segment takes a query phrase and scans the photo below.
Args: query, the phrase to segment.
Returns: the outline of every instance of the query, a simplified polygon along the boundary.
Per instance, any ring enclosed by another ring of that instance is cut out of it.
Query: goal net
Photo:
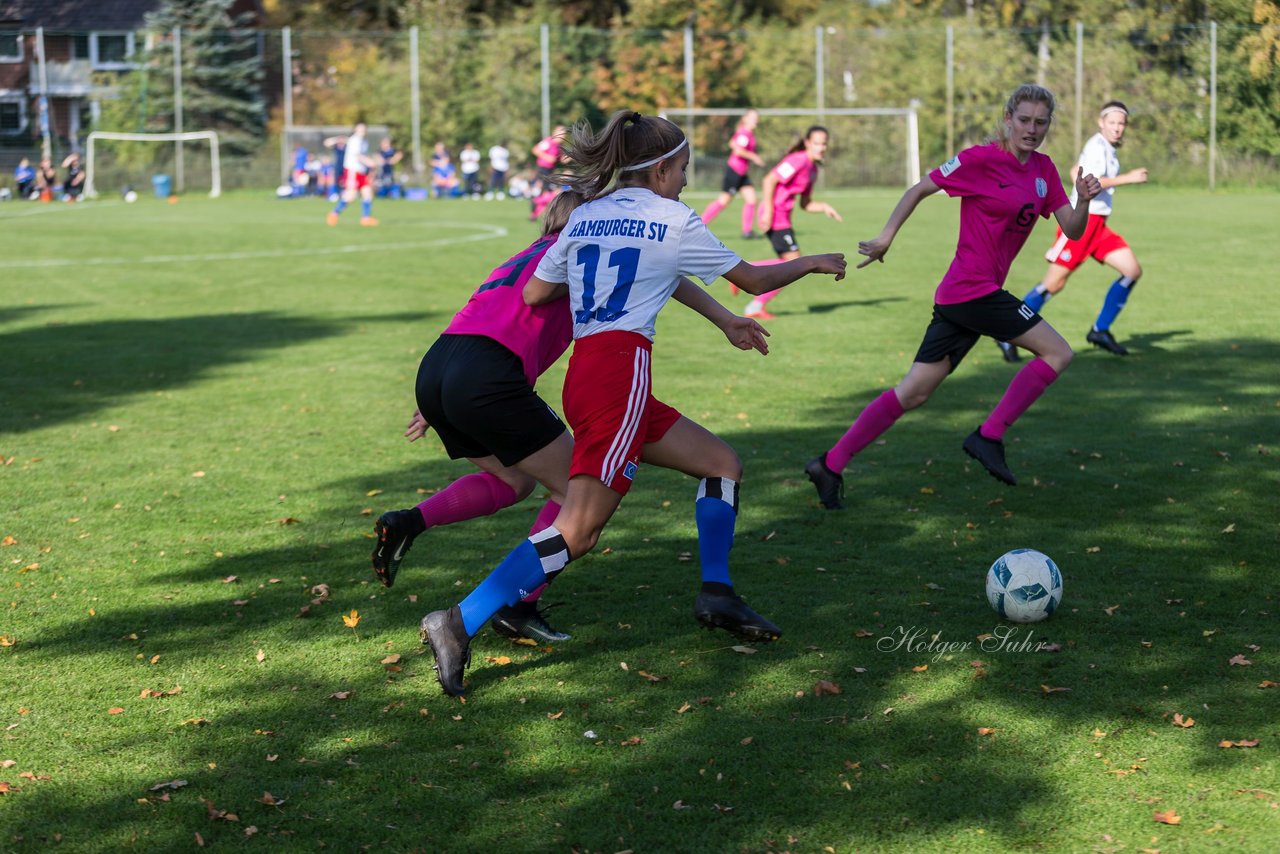
[[[169,175],[171,189],[206,189],[210,197],[217,198],[221,193],[221,175],[218,136],[215,131],[198,131],[179,133],[131,133],[95,131],[88,135],[85,156],[85,196],[94,197],[104,190],[110,192],[131,188],[142,194],[151,190],[153,178],[160,175]],[[180,175],[184,187],[180,188],[173,178]]]
[[[824,186],[836,188],[875,186],[911,186],[920,179],[920,156],[917,103],[914,99],[907,107],[803,109],[755,108],[761,117],[756,130],[757,152],[771,169],[810,126],[819,125],[828,128],[830,139],[820,178]],[[668,108],[663,116],[681,125],[691,143],[690,187],[705,190],[719,190],[732,135],[738,120],[749,107],[729,108]]]

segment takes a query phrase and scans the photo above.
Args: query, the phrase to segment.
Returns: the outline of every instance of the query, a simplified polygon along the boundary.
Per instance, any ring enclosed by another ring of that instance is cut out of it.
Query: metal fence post
[[[1084,26],[1082,22],[1077,21],[1075,27],[1076,40],[1075,63],[1075,151],[1081,151],[1083,143],[1083,36]]]
[[[174,129],[177,134],[183,133],[183,110],[182,87],[181,52],[181,27],[174,27],[172,32],[173,42],[173,75],[174,97]],[[183,156],[183,142],[178,138],[175,142],[175,191],[180,192],[185,191],[185,182]]]
[[[945,75],[946,87],[946,156],[951,156],[955,150],[955,109],[954,105],[955,91],[954,68],[954,26],[949,24],[946,27]]]
[[[1210,21],[1210,90],[1208,170],[1209,191],[1214,191],[1216,187],[1216,136],[1217,88],[1217,21]]]
[[[412,164],[415,172],[419,177],[424,172],[424,165],[421,146],[421,109],[420,80],[419,29],[416,25],[410,28],[410,52],[411,113]]]
[[[282,91],[284,115],[283,119],[284,125],[281,137],[281,176],[283,181],[289,181],[291,170],[289,143],[294,121],[293,112],[293,101],[291,28],[286,26],[281,30],[282,48]]]
[[[545,23],[540,26],[541,76],[542,139],[548,137],[551,131],[550,116],[550,104],[549,83],[550,73],[549,50],[549,26]]]

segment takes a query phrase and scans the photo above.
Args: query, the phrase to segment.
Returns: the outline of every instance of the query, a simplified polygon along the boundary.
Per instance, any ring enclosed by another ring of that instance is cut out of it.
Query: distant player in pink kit
[[[742,116],[730,140],[730,151],[722,183],[722,191],[704,211],[701,216],[704,224],[710,224],[721,211],[730,204],[734,195],[740,192],[744,203],[741,225],[744,240],[757,237],[753,229],[757,202],[756,194],[749,175],[749,169],[752,164],[763,167],[765,162],[756,152],[756,141],[754,130],[758,123],[759,113],[752,108]]]
[[[933,316],[905,379],[870,403],[834,447],[808,462],[806,470],[825,509],[842,509],[843,470],[851,458],[889,428],[906,411],[923,405],[982,335],[1008,341],[1037,355],[1016,374],[990,416],[963,442],[963,449],[999,480],[1013,486],[1017,481],[1005,462],[1003,435],[1069,364],[1074,354],[1067,342],[1033,310],[1002,288],[1011,264],[1039,218],[1053,215],[1068,238],[1077,239],[1085,231],[1090,201],[1102,191],[1096,176],[1078,173],[1075,183],[1078,200],[1073,207],[1063,190],[1058,172],[1050,158],[1037,151],[1051,126],[1054,110],[1054,95],[1042,87],[1025,83],[1013,92],[1007,102],[998,137],[992,142],[966,149],[906,191],[877,238],[859,243],[859,253],[868,258],[859,267],[884,259],[897,233],[919,203],[939,190],[961,198],[960,231],[954,260],[935,293]]]
[[[841,215],[828,203],[814,201],[811,197],[819,166],[823,161],[828,146],[829,136],[827,128],[813,125],[790,149],[787,154],[765,177],[758,212],[759,225],[769,239],[780,261],[788,261],[802,256],[792,227],[791,214],[797,203],[802,211],[821,213],[842,223]],[[779,292],[772,291],[755,297],[747,306],[744,312],[746,316],[764,320],[773,319],[773,315],[765,307]]]

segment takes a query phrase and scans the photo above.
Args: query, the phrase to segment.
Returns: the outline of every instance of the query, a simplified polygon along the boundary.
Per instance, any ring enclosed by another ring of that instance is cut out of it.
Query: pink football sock
[[[703,213],[701,218],[705,224],[709,224],[726,206],[717,199],[710,203]]]
[[[756,208],[756,204],[748,204],[744,203],[744,207],[742,215],[742,234],[750,234],[754,229],[754,221]]]
[[[486,472],[478,472],[459,478],[444,489],[417,505],[427,528],[439,526],[490,515],[517,502],[517,495],[514,489],[498,478]]]
[[[1000,401],[980,427],[980,434],[988,439],[1002,440],[1006,431],[1043,393],[1058,377],[1057,372],[1038,356],[1016,373]]]
[[[841,473],[851,458],[892,426],[904,411],[894,391],[891,387],[865,407],[847,431],[829,451],[826,456],[825,462],[830,471]]]

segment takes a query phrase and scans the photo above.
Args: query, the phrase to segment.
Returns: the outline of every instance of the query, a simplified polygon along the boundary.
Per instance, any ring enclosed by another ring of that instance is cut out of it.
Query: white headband
[[[1128,112],[1126,108],[1116,105],[1110,105],[1102,110],[1099,115],[1100,119],[1105,117],[1109,112],[1118,111],[1127,116]]]
[[[687,145],[687,138],[683,138],[681,142],[669,152],[658,157],[636,164],[623,167],[620,171],[624,172],[640,170],[656,164],[675,155]]]

